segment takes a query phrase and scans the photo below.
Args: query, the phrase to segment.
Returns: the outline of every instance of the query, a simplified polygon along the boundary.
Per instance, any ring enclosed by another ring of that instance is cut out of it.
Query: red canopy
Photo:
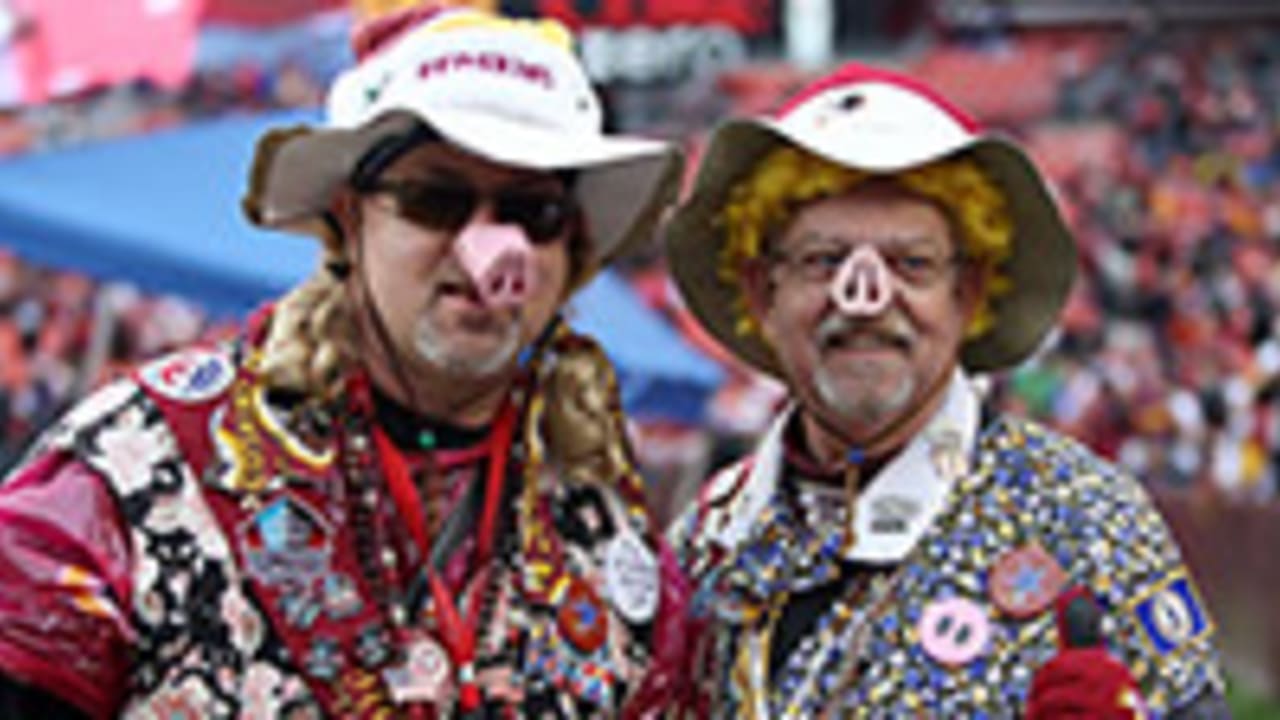
[[[681,25],[720,24],[745,34],[758,34],[770,30],[772,23],[772,0],[649,0],[639,3],[629,0],[595,0],[591,2],[580,0],[536,0],[531,3],[526,0],[520,5],[532,5],[538,14],[560,19],[575,30],[588,26],[623,28],[636,26],[667,27]],[[504,8],[518,3],[506,2]]]
[[[239,25],[260,26],[276,25],[299,20],[319,12],[338,9],[348,6],[348,0],[205,0],[204,21]]]

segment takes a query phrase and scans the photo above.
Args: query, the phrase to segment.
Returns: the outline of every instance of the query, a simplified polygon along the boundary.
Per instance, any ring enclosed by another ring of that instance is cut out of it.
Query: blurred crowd
[[[1068,145],[1055,151],[1094,161],[1064,164],[1053,179],[1071,214],[1081,250],[1082,272],[1060,333],[1049,350],[998,385],[1000,400],[1062,428],[1156,484],[1207,488],[1233,500],[1268,500],[1276,495],[1280,458],[1280,31],[1264,28],[1242,32],[1237,28],[1220,33],[1184,32],[1139,33],[1119,41],[1092,66],[1078,66],[1061,75],[1057,106],[1041,123],[1068,125],[1060,140],[1093,143],[1100,134],[1111,138],[1100,153]],[[1081,125],[1097,128],[1093,134],[1078,132]]]
[[[163,90],[143,81],[112,88],[97,89],[81,96],[64,98],[40,107],[0,108],[0,156],[27,152],[51,150],[84,142],[144,134],[232,112],[247,113],[270,109],[317,107],[321,102],[326,81],[322,73],[302,62],[285,61],[271,66],[256,62],[244,62],[213,72],[197,73],[179,93]]]
[[[177,298],[149,296],[123,283],[98,283],[78,273],[35,267],[0,249],[0,469],[15,462],[35,432],[62,413],[77,397],[124,372],[132,364],[202,337],[225,337],[234,332],[235,324],[229,321],[214,322],[196,307]]]
[[[5,251],[0,239],[0,470],[12,464],[32,439],[33,434],[67,408],[80,395],[122,372],[130,365],[201,337],[221,337],[235,332],[231,321],[210,319],[197,307],[179,298],[148,295],[125,283],[103,282],[59,269],[34,266]],[[81,143],[148,133],[228,113],[318,106],[328,79],[305,63],[286,61],[272,65],[248,61],[210,72],[197,73],[181,92],[162,91],[144,82],[92,91],[81,96],[65,98],[45,106],[0,109],[0,156],[51,150]]]
[[[996,82],[975,82],[966,64],[955,82],[990,87],[1019,102],[1016,114],[996,119],[1029,145],[1050,172],[1079,236],[1082,272],[1059,332],[1039,356],[991,386],[995,402],[1062,428],[1157,486],[1209,490],[1231,500],[1251,502],[1274,499],[1280,476],[1280,30],[1265,27],[1214,33],[1200,30],[1042,36],[985,38],[981,48],[936,45],[926,52],[989,56],[983,62],[1031,73],[1027,94]],[[69,399],[131,362],[206,333],[229,333],[177,299],[147,297],[130,288],[27,265],[0,254],[0,460],[10,460],[32,430],[63,408]],[[37,110],[0,112],[0,153],[40,149],[78,140],[143,132],[223,112],[318,105],[324,79],[288,63],[270,70],[250,65],[200,77],[179,96],[136,85]],[[769,384],[731,366],[731,378],[709,411],[714,439],[694,429],[647,428],[647,448],[659,463],[705,462],[712,446],[729,455],[741,437],[758,430],[779,394]],[[727,362],[682,314],[654,254],[631,262],[630,273],[638,291],[712,355]],[[734,87],[736,110],[754,110],[788,83],[749,92]],[[685,88],[673,112],[693,106],[724,108],[723,98],[693,98]],[[916,67],[946,67],[917,57]]]

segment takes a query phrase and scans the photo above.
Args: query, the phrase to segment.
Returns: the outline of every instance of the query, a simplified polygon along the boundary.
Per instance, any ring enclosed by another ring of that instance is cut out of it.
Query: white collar
[[[978,433],[980,416],[978,396],[965,374],[957,368],[948,385],[944,401],[926,425],[872,480],[859,495],[854,519],[857,541],[846,557],[851,560],[875,564],[889,564],[903,559],[946,506],[950,487],[967,472]],[[719,543],[732,548],[747,538],[754,523],[776,493],[783,457],[784,431],[798,409],[793,403],[780,413],[762,439],[745,485],[730,502],[724,522],[714,534]]]

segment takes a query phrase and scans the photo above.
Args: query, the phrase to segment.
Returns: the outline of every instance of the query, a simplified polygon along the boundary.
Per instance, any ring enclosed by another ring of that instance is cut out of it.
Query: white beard
[[[419,320],[415,337],[415,348],[420,358],[448,374],[469,378],[480,378],[493,375],[514,360],[520,348],[520,331],[518,322],[512,321],[505,325],[500,343],[487,356],[479,357],[459,355],[442,339],[428,316],[422,315]]]
[[[879,425],[905,410],[916,389],[916,380],[909,373],[894,387],[888,388],[882,379],[875,376],[874,367],[863,368],[864,376],[856,378],[846,378],[843,383],[846,388],[853,386],[853,390],[841,390],[841,383],[827,366],[820,364],[814,375],[815,386],[820,400],[833,412],[852,423]],[[815,333],[815,341],[821,347],[840,334],[854,331],[854,323],[844,316],[833,314],[822,321]],[[912,336],[910,325],[897,314],[880,320],[878,331],[909,341]]]
[[[894,417],[905,409],[915,390],[914,378],[907,377],[889,392],[885,392],[882,386],[876,386],[853,393],[840,390],[837,382],[824,366],[815,373],[815,386],[820,399],[831,411],[852,423],[878,425]]]

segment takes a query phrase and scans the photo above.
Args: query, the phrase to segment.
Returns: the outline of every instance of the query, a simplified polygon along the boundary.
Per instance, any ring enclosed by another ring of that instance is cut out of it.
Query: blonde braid
[[[352,313],[350,294],[342,281],[329,268],[346,262],[336,240],[326,238],[323,265],[310,277],[281,298],[275,309],[262,352],[260,368],[268,386],[300,392],[321,399],[332,399],[343,391],[346,372],[352,367],[356,356],[356,330]]]

